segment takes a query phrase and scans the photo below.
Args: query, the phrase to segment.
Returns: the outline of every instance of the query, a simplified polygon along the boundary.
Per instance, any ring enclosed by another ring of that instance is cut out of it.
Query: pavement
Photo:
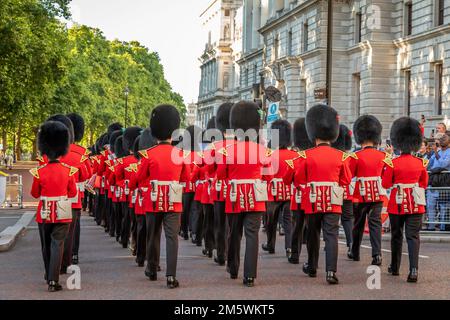
[[[161,266],[164,271],[160,273],[158,282],[150,282],[144,275],[144,269],[137,267],[128,249],[124,249],[95,224],[92,218],[83,215],[80,254],[81,290],[67,290],[66,285],[67,275],[62,276],[61,281],[66,290],[55,294],[48,293],[43,276],[43,269],[37,225],[33,222],[24,236],[11,251],[0,253],[0,263],[2,271],[0,275],[0,300],[21,299],[50,300],[54,299],[75,300],[133,299],[140,300],[184,300],[211,299],[226,300],[297,299],[353,299],[385,300],[398,299],[450,299],[450,245],[443,243],[423,243],[421,249],[419,282],[415,284],[406,283],[408,260],[405,244],[400,277],[392,277],[386,272],[390,257],[388,242],[383,243],[384,264],[381,269],[381,290],[369,290],[366,284],[368,279],[367,268],[370,263],[370,244],[364,241],[360,262],[348,261],[345,244],[341,243],[339,249],[338,273],[340,284],[332,287],[326,283],[324,275],[324,253],[322,249],[319,264],[318,277],[313,279],[302,274],[301,265],[290,265],[285,257],[282,238],[278,237],[276,254],[272,255],[260,251],[259,260],[259,274],[254,288],[247,288],[242,285],[242,279],[230,280],[225,268],[215,265],[212,260],[202,256],[201,249],[186,241],[180,240],[178,275],[180,289],[168,290],[165,285],[165,252],[164,239],[161,243]],[[300,258],[301,264],[306,260],[305,247]],[[265,233],[260,233],[260,244],[265,240]]]
[[[0,212],[0,252],[11,250],[19,239],[25,234],[27,227],[35,216],[35,211],[31,211],[16,209],[2,209]]]

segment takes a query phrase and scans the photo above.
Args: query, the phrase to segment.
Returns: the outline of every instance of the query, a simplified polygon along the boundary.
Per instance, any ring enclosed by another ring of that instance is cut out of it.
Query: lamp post
[[[333,30],[333,0],[328,0],[328,15],[327,38],[327,51],[326,74],[326,95],[327,103],[330,107],[331,103],[331,93],[332,71],[332,64]]]
[[[130,91],[129,90],[128,86],[126,86],[124,90],[125,100],[125,129],[128,125],[128,96]]]

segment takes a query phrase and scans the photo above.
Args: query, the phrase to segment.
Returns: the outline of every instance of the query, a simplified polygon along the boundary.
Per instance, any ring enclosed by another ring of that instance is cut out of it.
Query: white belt
[[[195,183],[196,187],[197,186],[206,182],[208,181],[206,180],[197,180]]]
[[[378,176],[374,177],[357,177],[357,180],[364,183],[365,182],[375,181],[379,181],[382,179]]]
[[[339,186],[337,182],[311,182],[306,185],[309,187],[334,187]]]
[[[399,183],[398,184],[394,184],[393,187],[396,188],[404,189],[413,188],[418,186],[418,183],[411,184],[407,184]]]
[[[151,186],[152,185],[163,186],[170,186],[171,184],[178,183],[177,181],[163,181],[157,180],[154,180],[150,181]]]
[[[43,196],[39,198],[41,199],[39,200],[52,202],[55,201],[65,201],[69,200],[67,196],[53,197],[47,197]]]
[[[275,178],[271,180],[271,183],[275,183],[273,184],[283,182],[283,179],[279,178]]]
[[[232,179],[234,180],[230,180],[230,184],[238,185],[247,184],[252,184],[257,183],[262,181],[259,179]]]

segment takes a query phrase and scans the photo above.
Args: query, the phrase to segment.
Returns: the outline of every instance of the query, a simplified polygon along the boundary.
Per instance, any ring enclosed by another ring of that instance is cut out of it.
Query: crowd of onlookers
[[[0,150],[0,166],[3,166],[10,170],[12,170],[13,166],[14,158],[12,154],[12,151],[10,150],[4,151],[6,150]]]
[[[450,225],[444,222],[450,223],[450,216],[449,212],[450,206],[450,133],[444,123],[438,123],[432,133],[430,138],[424,138],[423,143],[418,155],[429,160],[428,169],[430,177],[429,187],[427,191],[427,220],[425,226],[427,230],[433,231],[437,230],[444,231],[450,231]]]

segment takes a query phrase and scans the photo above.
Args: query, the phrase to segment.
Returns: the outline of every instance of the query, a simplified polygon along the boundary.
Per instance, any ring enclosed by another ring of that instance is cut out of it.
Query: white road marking
[[[419,258],[427,259],[431,258],[429,256],[419,255]],[[371,249],[373,248],[371,246],[361,245],[362,248]],[[383,249],[381,250],[384,252],[392,253],[391,252],[391,250]],[[346,242],[340,241],[339,240],[339,244],[345,245],[345,246],[347,245]],[[402,253],[402,255],[408,256],[408,253]]]

